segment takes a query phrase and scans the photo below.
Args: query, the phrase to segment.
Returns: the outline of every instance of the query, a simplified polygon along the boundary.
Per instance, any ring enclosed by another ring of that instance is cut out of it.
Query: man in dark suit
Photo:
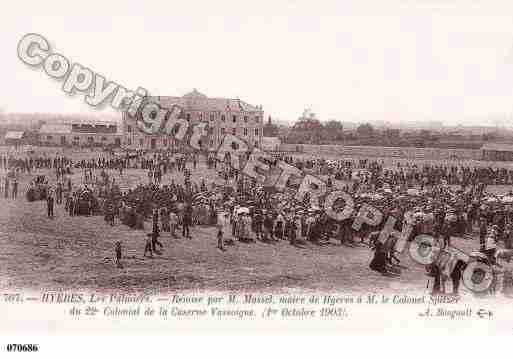
[[[52,194],[50,192],[47,197],[47,211],[48,217],[54,218],[54,199]]]

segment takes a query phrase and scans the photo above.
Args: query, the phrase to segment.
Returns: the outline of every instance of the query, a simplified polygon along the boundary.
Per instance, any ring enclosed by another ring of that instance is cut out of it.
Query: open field
[[[165,247],[163,254],[152,259],[143,257],[146,231],[134,230],[118,223],[113,227],[106,224],[102,217],[70,217],[64,211],[63,206],[56,205],[54,220],[46,217],[46,202],[26,202],[23,191],[33,174],[23,176],[18,200],[0,198],[0,286],[4,288],[31,289],[63,289],[126,290],[137,291],[155,289],[164,292],[191,290],[210,290],[233,291],[256,290],[277,292],[281,291],[306,290],[372,292],[392,291],[401,292],[426,292],[427,278],[424,267],[412,262],[405,253],[401,257],[404,268],[400,278],[389,278],[373,271],[368,267],[372,254],[367,246],[350,247],[333,242],[322,246],[307,243],[300,248],[283,241],[272,245],[261,242],[247,244],[236,242],[234,246],[227,246],[227,252],[218,251],[214,227],[194,226],[191,231],[192,239],[179,238],[173,239],[165,232],[160,239]],[[147,181],[146,172],[139,170],[128,170],[121,179],[116,171],[108,171],[124,187]],[[216,175],[201,162],[197,171],[193,172],[193,180],[199,181],[204,177],[209,184]],[[114,260],[114,243],[119,240],[123,243],[123,269],[117,269]],[[478,242],[455,238],[453,245],[470,252],[478,247]],[[182,174],[165,175],[162,183],[168,183],[173,178],[180,183],[183,179]],[[81,170],[76,170],[73,176],[74,183],[80,183]],[[46,171],[54,182],[55,176]]]

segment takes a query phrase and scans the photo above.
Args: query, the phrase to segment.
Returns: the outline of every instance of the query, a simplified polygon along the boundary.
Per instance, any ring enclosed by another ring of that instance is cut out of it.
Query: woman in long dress
[[[167,208],[166,207],[162,207],[160,210],[160,217],[161,221],[162,229],[164,232],[170,232],[170,214]]]
[[[502,292],[505,296],[512,297],[513,297],[513,261],[511,256],[502,264],[503,266],[504,271],[503,278],[503,285]]]
[[[243,219],[244,215],[242,214],[238,214],[235,220],[235,231],[236,237],[240,242],[244,237],[244,221]]]
[[[284,219],[282,214],[280,213],[278,213],[278,214],[275,221],[274,228],[274,233],[273,233],[277,238],[282,239],[283,239],[284,227]]]
[[[252,225],[252,221],[251,217],[247,214],[246,213],[243,217],[243,221],[244,233],[243,238],[246,240],[252,240],[252,229],[251,231]]]
[[[502,284],[502,294],[509,297],[513,296],[513,250],[506,249],[502,249],[496,252],[496,260],[497,264],[501,267],[502,281],[503,282],[498,285]]]
[[[202,203],[200,207],[199,216],[199,220],[201,225],[207,225],[208,223],[208,206],[206,203]]]
[[[184,210],[185,206],[183,202],[178,202],[176,206],[176,212],[175,212],[178,218],[178,222],[179,224],[183,223],[183,218]]]

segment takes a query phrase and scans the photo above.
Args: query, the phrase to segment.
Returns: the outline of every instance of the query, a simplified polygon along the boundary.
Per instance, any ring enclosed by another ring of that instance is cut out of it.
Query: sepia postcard
[[[416,334],[443,333],[507,335],[513,333],[513,8],[512,2],[459,0],[319,1],[284,0],[251,2],[221,1],[52,1],[10,2],[0,16],[1,71],[0,102],[0,333],[72,334],[250,331]],[[21,339],[0,344],[0,354],[43,351],[44,344]]]

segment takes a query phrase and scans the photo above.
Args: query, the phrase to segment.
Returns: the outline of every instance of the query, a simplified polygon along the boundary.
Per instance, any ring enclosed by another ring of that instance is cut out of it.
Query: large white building
[[[158,104],[163,108],[171,109],[173,105],[179,105],[183,110],[181,117],[189,121],[192,125],[199,122],[208,122],[211,129],[212,129],[208,145],[210,149],[215,149],[221,142],[224,135],[230,133],[246,141],[250,147],[260,146],[263,134],[263,113],[262,106],[253,106],[239,99],[217,98],[210,98],[195,89],[182,97],[152,97],[148,100]],[[171,135],[147,135],[138,130],[135,119],[124,112],[123,119],[124,145],[130,148],[158,149],[171,148],[177,144]]]

